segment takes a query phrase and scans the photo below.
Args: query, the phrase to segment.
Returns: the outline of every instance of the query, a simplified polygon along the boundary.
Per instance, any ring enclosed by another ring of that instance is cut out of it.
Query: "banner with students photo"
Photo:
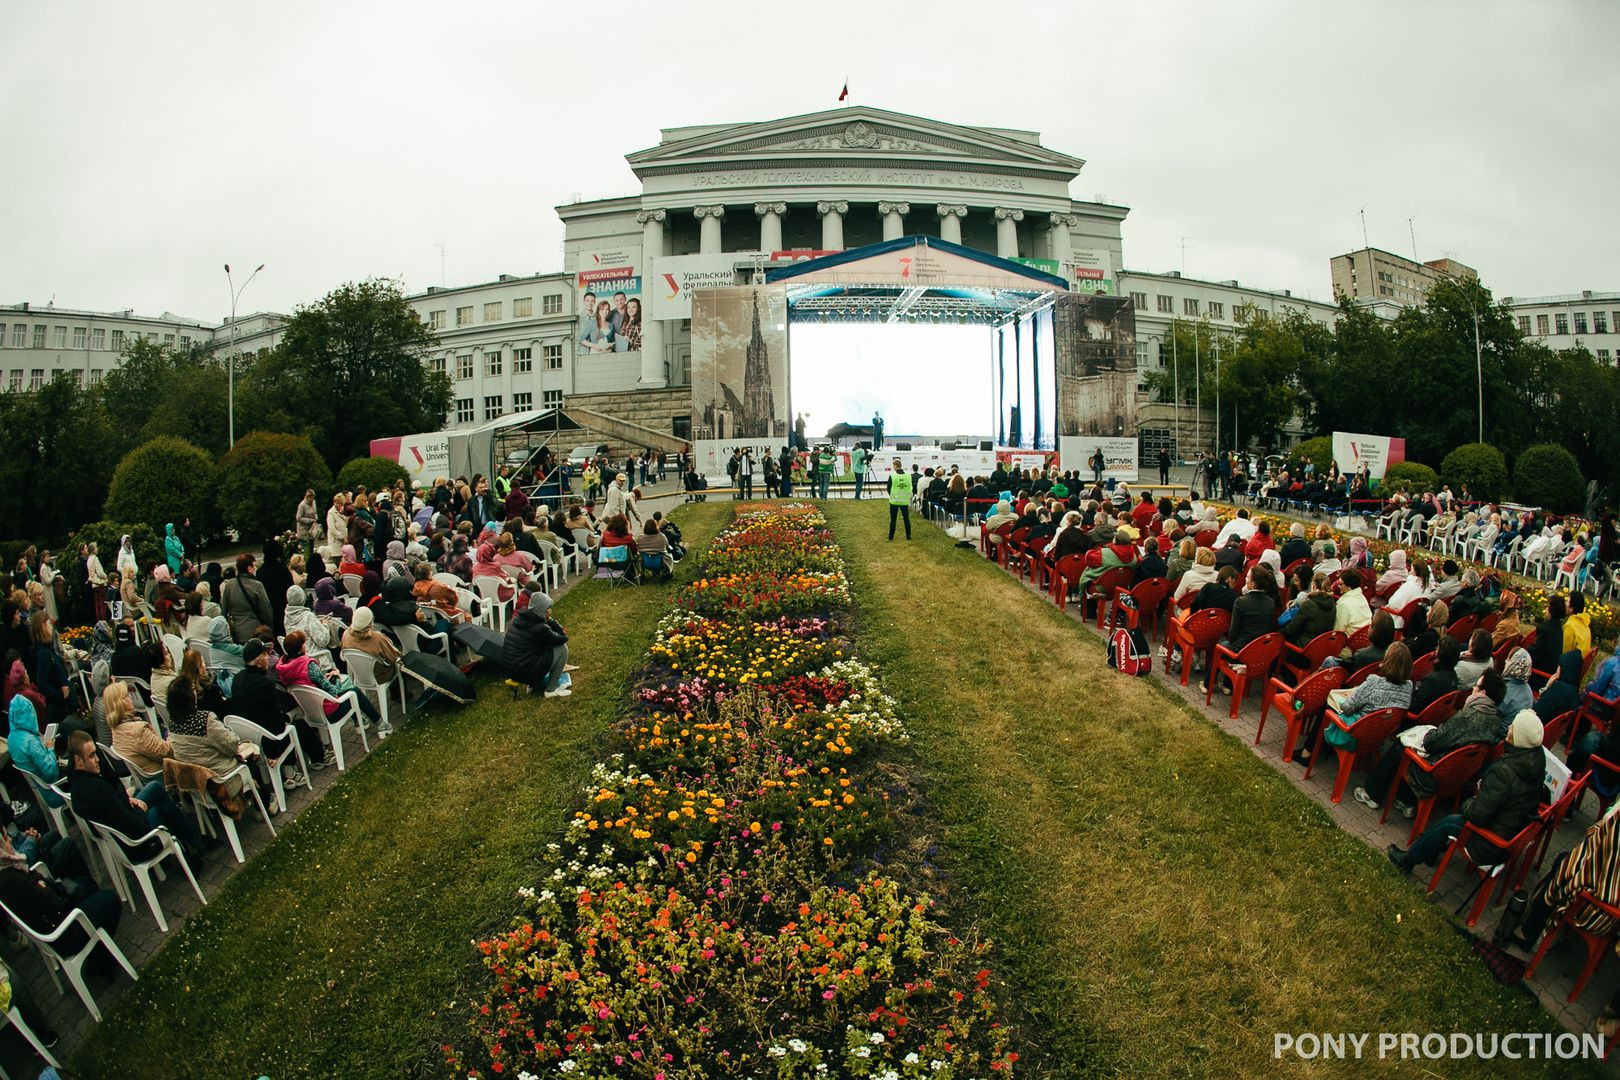
[[[641,279],[634,266],[621,253],[608,253],[606,257],[594,254],[587,261],[591,268],[580,270],[577,275],[578,317],[575,333],[575,352],[583,359],[610,354],[638,353],[642,346],[643,306]]]

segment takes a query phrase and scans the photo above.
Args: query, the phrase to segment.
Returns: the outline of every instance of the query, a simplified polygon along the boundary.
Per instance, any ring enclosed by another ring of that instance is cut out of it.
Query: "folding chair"
[[[229,715],[223,718],[223,722],[239,740],[254,743],[270,771],[275,803],[284,814],[288,809],[282,767],[291,757],[296,756],[300,773],[305,777],[302,786],[313,789],[309,767],[295,729],[289,725],[282,736],[275,735],[255,722],[239,716]],[[273,743],[285,742],[286,746],[273,756],[264,748],[267,741]]]
[[[171,857],[177,860],[201,903],[206,905],[207,901],[183,852],[168,829],[162,826],[155,827],[140,837],[131,839],[112,826],[90,823],[112,861],[119,879],[126,872],[133,876],[139,884],[159,930],[167,934],[169,927],[152,881],[153,872],[161,875],[160,862]],[[133,849],[154,838],[160,844],[156,855],[138,861],[131,853]],[[134,909],[133,894],[125,897]]]
[[[43,957],[46,969],[59,993],[63,990],[57,971],[64,973],[94,1019],[99,1023],[103,1017],[83,977],[83,968],[91,953],[99,946],[104,948],[133,980],[138,980],[137,972],[109,934],[95,926],[81,908],[74,907],[56,928],[47,933],[35,930],[0,901],[0,908],[29,942],[37,948]],[[73,955],[65,955],[57,947],[68,930],[78,926],[84,933],[85,941]]]
[[[622,582],[634,584],[628,577],[629,557],[629,547],[624,545],[599,548],[597,555],[598,563],[594,578],[598,580],[608,580],[610,588]]]

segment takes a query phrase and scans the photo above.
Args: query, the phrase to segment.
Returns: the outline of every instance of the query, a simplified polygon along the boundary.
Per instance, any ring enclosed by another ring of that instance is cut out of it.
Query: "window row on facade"
[[[478,324],[476,317],[479,304],[456,306],[454,310],[454,327],[465,327]],[[512,299],[510,318],[515,319],[533,318],[534,314],[534,297],[522,297]],[[505,321],[505,301],[490,301],[482,304],[482,323]],[[563,296],[560,292],[541,296],[541,315],[551,316],[563,314]],[[428,324],[434,331],[448,328],[451,308],[432,310],[428,311]]]
[[[477,412],[477,399],[468,397],[455,399],[455,420],[457,424],[469,424],[479,419]],[[483,421],[497,420],[507,414],[504,395],[490,395],[483,398]],[[520,413],[534,409],[533,392],[518,392],[513,394],[511,412]],[[541,404],[544,409],[562,406],[563,393],[560,389],[543,390]]]
[[[1578,334],[1608,334],[1611,313],[1604,311],[1539,314],[1534,315],[1534,336],[1565,335],[1571,334],[1571,319],[1573,319],[1573,333]],[[1518,315],[1519,332],[1526,336],[1532,336],[1532,317],[1528,315]],[[1620,310],[1612,313],[1615,327],[1620,328]],[[1590,313],[1590,325],[1587,319]]]
[[[86,351],[103,351],[122,352],[130,342],[137,340],[161,341],[165,346],[187,348],[193,344],[194,337],[189,334],[163,333],[114,329],[109,332],[106,327],[97,327],[18,323],[0,323],[0,347]]]

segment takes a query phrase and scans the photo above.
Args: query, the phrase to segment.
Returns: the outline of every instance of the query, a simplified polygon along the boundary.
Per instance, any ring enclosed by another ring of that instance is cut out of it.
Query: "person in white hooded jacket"
[[[286,592],[287,603],[284,615],[286,632],[302,631],[306,636],[309,649],[331,649],[335,637],[328,623],[317,615],[306,605],[307,597],[304,588],[292,585]]]

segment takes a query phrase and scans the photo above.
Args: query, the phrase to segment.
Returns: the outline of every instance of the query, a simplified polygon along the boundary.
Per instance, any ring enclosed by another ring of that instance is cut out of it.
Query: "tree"
[[[119,451],[112,431],[95,397],[82,391],[72,374],[59,372],[37,392],[0,395],[0,523],[0,535],[45,542],[60,538],[83,522],[100,516]]]
[[[1386,488],[1390,490],[1402,489],[1417,493],[1438,491],[1440,486],[1437,473],[1429,466],[1413,461],[1401,461],[1388,466],[1380,487],[1380,492]]]
[[[1392,415],[1390,395],[1384,391],[1396,381],[1397,364],[1390,327],[1370,311],[1341,298],[1339,320],[1329,334],[1314,334],[1306,340],[1298,378],[1306,430],[1375,433],[1391,431],[1394,422],[1404,423],[1404,417]]]
[[[1279,445],[1283,428],[1300,408],[1299,377],[1309,349],[1325,349],[1329,332],[1301,311],[1291,310],[1276,319],[1264,313],[1251,313],[1236,336],[1221,335],[1215,340],[1221,420],[1219,427],[1228,441],[1238,445],[1255,439],[1267,446]],[[1326,454],[1318,463],[1325,468]],[[1209,391],[1205,389],[1205,401],[1210,402]]]
[[[1526,449],[1516,459],[1513,471],[1513,488],[1516,499],[1522,502],[1543,507],[1557,513],[1579,512],[1583,508],[1585,499],[1585,482],[1575,457],[1565,447],[1555,444],[1540,444]]]
[[[307,489],[315,489],[318,503],[331,493],[331,474],[310,440],[304,436],[255,431],[241,438],[219,463],[218,503],[226,524],[236,530],[241,539],[255,543],[293,527],[295,508]]]
[[[195,533],[205,536],[217,531],[219,518],[216,511],[215,490],[217,471],[213,458],[199,447],[173,436],[160,436],[130,451],[117,465],[106,500],[106,516],[109,520],[146,524],[159,536],[164,535],[164,525],[191,519]]]
[[[1175,401],[1175,392],[1179,389],[1182,404],[1190,405],[1199,400],[1200,392],[1207,403],[1213,406],[1215,393],[1214,330],[1206,320],[1174,320],[1170,332],[1159,346],[1163,367],[1149,370],[1143,380],[1161,403]]]
[[[1472,498],[1478,500],[1496,500],[1502,497],[1507,487],[1508,474],[1502,452],[1490,444],[1470,443],[1458,447],[1445,457],[1441,464],[1440,479],[1460,495],[1462,486],[1466,485]]]
[[[354,459],[346,463],[338,473],[335,483],[336,491],[353,491],[362,485],[370,492],[393,487],[398,481],[410,486],[410,473],[393,459],[381,457],[365,457]]]
[[[100,398],[115,429],[127,438],[126,450],[162,435],[176,436],[217,455],[228,449],[228,377],[223,363],[213,358],[210,346],[177,347],[160,345],[148,338],[134,340],[122,354],[119,365],[108,371],[100,386]],[[238,361],[239,376],[243,365]]]
[[[306,433],[330,467],[367,453],[371,438],[440,429],[451,406],[451,385],[447,374],[428,369],[425,356],[438,339],[407,304],[397,281],[372,279],[343,285],[313,305],[298,308],[288,323],[280,345],[248,374],[254,419],[279,429]]]

